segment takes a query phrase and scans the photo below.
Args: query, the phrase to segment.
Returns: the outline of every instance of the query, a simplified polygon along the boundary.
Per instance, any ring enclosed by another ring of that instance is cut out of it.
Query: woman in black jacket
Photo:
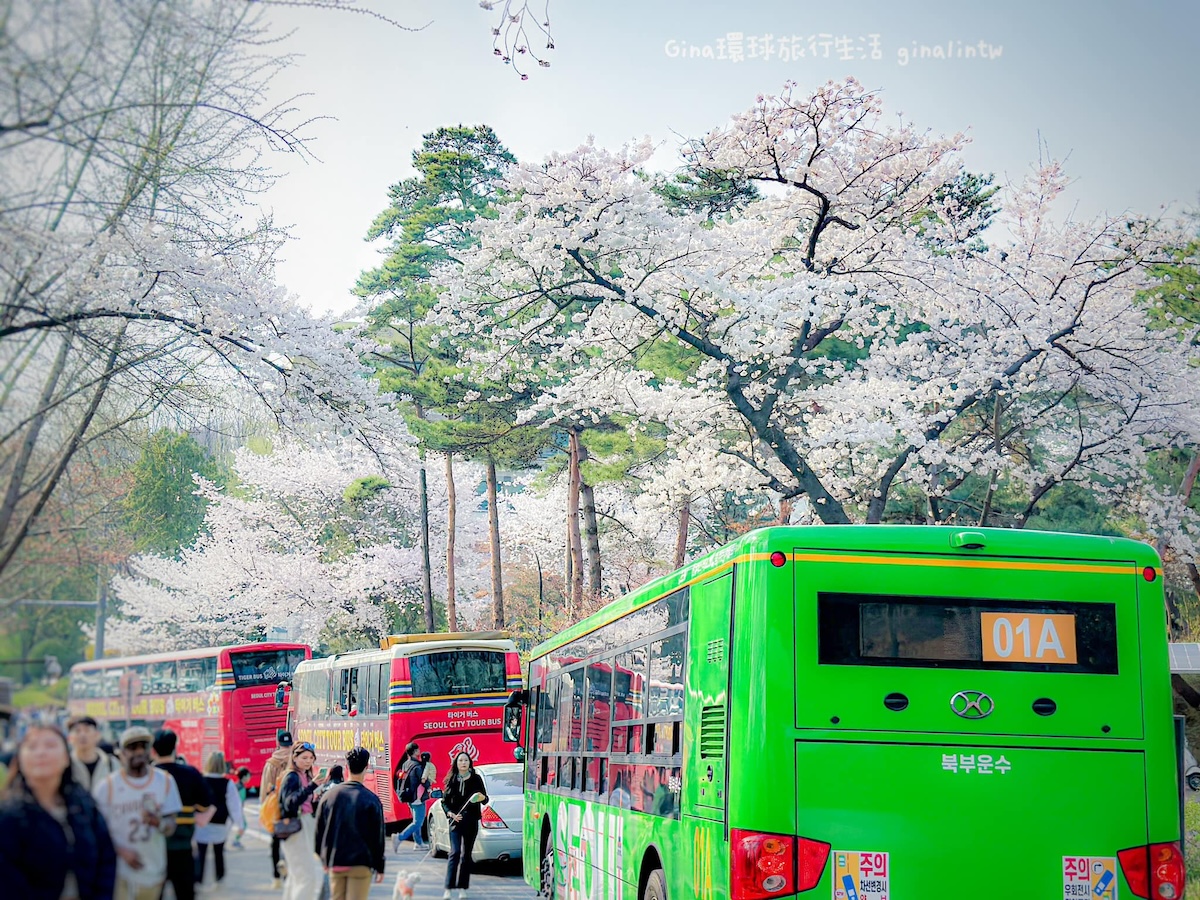
[[[293,744],[291,761],[279,790],[279,799],[282,817],[301,821],[301,830],[285,838],[280,844],[287,867],[287,878],[284,888],[283,900],[312,900],[320,894],[322,878],[321,867],[315,853],[314,793],[326,779],[322,776],[313,777],[316,749],[311,742]]]
[[[20,743],[8,783],[0,797],[0,885],[3,896],[33,900],[113,900],[117,857],[105,821],[89,794],[73,782],[67,740],[57,728],[41,724],[31,726]]]
[[[483,779],[475,770],[470,756],[465,752],[459,752],[446,779],[442,804],[448,820],[451,849],[448,861],[443,900],[450,900],[452,889],[458,889],[458,900],[466,900],[472,866],[472,855],[480,824],[483,805],[489,801]]]

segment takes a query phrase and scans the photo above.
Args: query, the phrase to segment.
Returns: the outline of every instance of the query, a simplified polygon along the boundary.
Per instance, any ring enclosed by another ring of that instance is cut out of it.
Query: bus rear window
[[[830,593],[818,594],[819,656],[820,664],[900,666],[1110,674],[1118,673],[1115,603],[1028,602]]]
[[[428,697],[485,693],[500,693],[506,691],[507,683],[505,653],[501,651],[460,649],[452,651],[426,654],[410,657],[409,662],[413,697]]]
[[[291,681],[296,666],[307,658],[303,649],[242,652],[231,654],[231,660],[236,688],[273,685],[285,680]]]

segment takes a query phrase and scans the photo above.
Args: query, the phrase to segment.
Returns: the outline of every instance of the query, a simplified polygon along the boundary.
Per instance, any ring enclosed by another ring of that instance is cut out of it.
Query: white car
[[[478,835],[472,855],[474,861],[519,859],[522,855],[523,815],[524,811],[523,786],[523,766],[518,763],[479,765],[476,770],[483,778],[490,802],[484,807]],[[431,803],[427,824],[429,841],[436,857],[446,857],[450,851],[450,839],[447,815],[442,805],[442,800]]]

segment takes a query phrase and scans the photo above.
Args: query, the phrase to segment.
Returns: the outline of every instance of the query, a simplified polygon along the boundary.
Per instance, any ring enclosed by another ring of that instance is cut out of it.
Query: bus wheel
[[[665,884],[665,880],[662,869],[656,868],[650,872],[644,889],[643,900],[667,900],[667,894]]]
[[[538,896],[542,900],[554,900],[556,892],[554,872],[554,850],[548,831],[543,835],[542,846],[542,851],[540,863],[540,872]]]

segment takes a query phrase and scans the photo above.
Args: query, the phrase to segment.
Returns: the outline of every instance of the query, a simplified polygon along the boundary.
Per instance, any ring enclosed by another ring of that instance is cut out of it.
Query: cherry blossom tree
[[[290,103],[268,104],[267,87],[289,60],[271,53],[257,5],[174,0],[47,0],[38,4],[4,4],[0,54],[0,416],[0,577],[18,552],[83,447],[141,431],[139,422],[168,410],[178,418],[216,407],[258,407],[283,427],[304,429],[319,421],[372,441],[395,427],[359,364],[359,354],[374,346],[307,314],[277,286],[273,260],[284,236],[268,221],[244,224],[240,215],[272,179],[263,157],[270,152],[305,153],[304,122]]]
[[[410,483],[416,454],[399,452],[388,457],[386,466],[357,446],[344,441],[315,446],[285,445],[267,456],[240,450],[233,468],[240,484],[225,491],[198,477],[198,491],[208,502],[204,533],[175,560],[146,554],[132,559],[130,574],[114,578],[113,590],[120,603],[121,619],[109,623],[108,643],[125,651],[217,644],[259,637],[272,625],[289,622],[303,639],[316,646],[329,634],[326,628],[349,631],[348,638],[355,645],[373,642],[390,626],[387,604],[420,603],[420,552],[415,547],[415,484]]]
[[[609,152],[590,143],[509,174],[509,189],[521,198],[477,226],[481,242],[444,293],[439,321],[489,377],[527,383],[547,367],[573,373],[552,395],[582,415],[609,409],[612,378],[647,386],[635,403],[642,417],[665,419],[683,391],[691,392],[696,428],[781,500],[802,500],[800,514],[829,523],[896,520],[1022,525],[1057,486],[1074,480],[1113,498],[1142,479],[1148,450],[1197,436],[1195,381],[1180,334],[1153,328],[1134,298],[1173,234],[1159,223],[1123,216],[1077,220],[1060,208],[1066,176],[1053,164],[1001,192],[1002,206],[991,227],[980,234],[982,208],[965,208],[951,186],[963,181],[962,136],[936,137],[884,112],[879,97],[849,79],[803,94],[791,83],[687,147],[688,162],[760,186],[759,194],[720,217],[671,207],[642,171],[653,148],[645,142]],[[698,358],[694,372],[674,381],[649,374],[639,360],[656,341],[679,345]],[[996,507],[1001,486],[1008,505]]]

